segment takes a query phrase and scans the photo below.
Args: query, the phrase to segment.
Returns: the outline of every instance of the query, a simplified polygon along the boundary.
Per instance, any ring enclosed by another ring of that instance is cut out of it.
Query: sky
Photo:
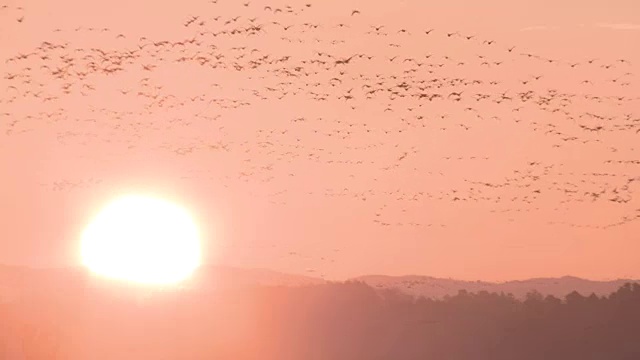
[[[274,270],[338,280],[366,274],[412,274],[491,281],[571,275],[594,279],[639,278],[640,225],[640,97],[639,74],[640,4],[636,1],[393,1],[199,1],[162,2],[113,0],[108,2],[0,0],[0,263],[42,267],[79,265],[80,233],[102,206],[123,193],[151,194],[187,207],[201,227],[205,263]]]

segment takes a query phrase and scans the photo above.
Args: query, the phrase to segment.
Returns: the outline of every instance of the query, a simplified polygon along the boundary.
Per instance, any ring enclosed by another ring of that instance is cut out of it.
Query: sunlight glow
[[[132,195],[120,198],[105,207],[83,231],[81,251],[82,262],[95,274],[113,279],[145,284],[172,284],[188,278],[200,264],[200,241],[197,227],[187,211],[176,205],[156,198]]]

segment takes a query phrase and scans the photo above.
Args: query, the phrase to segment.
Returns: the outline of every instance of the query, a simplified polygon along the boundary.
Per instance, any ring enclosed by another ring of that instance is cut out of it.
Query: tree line
[[[461,289],[457,295],[436,299],[413,297],[393,289],[379,290],[358,281],[298,287],[259,287],[211,293],[187,292],[158,295],[137,301],[79,289],[76,296],[67,296],[62,300],[49,296],[0,305],[0,358],[16,351],[25,359],[96,359],[133,356],[143,359],[300,359],[362,360],[374,359],[511,360],[640,359],[640,283],[628,283],[607,296],[585,295],[573,292],[560,299],[532,291],[523,300],[506,293],[470,292]]]

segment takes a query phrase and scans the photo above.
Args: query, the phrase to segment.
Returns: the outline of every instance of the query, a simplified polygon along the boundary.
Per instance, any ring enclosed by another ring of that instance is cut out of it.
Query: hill
[[[511,293],[517,298],[523,298],[529,291],[536,290],[544,295],[563,297],[574,290],[586,296],[594,293],[600,296],[607,295],[615,291],[626,283],[634,280],[623,279],[608,281],[597,281],[568,276],[557,278],[537,278],[504,282],[466,281],[415,275],[401,276],[367,275],[348,279],[352,281],[361,281],[377,289],[388,289],[395,288],[412,295],[433,298],[440,298],[457,294],[459,290],[466,290],[470,292],[486,291],[492,293]],[[88,286],[92,287],[113,284],[107,281],[93,281],[89,273],[82,267],[54,268],[47,269],[0,265],[0,301],[9,301],[30,293],[56,294],[60,296],[73,293],[70,289]],[[258,286],[294,286],[315,285],[325,283],[323,279],[301,275],[289,274],[266,269],[251,269],[223,266],[203,266],[197,270],[191,278],[183,283],[180,288],[192,291],[210,291],[247,288]]]
[[[621,279],[609,281],[597,281],[568,276],[557,278],[536,278],[503,282],[466,281],[437,278],[426,276],[397,276],[369,275],[355,278],[353,280],[364,282],[375,288],[396,288],[406,293],[416,296],[422,296],[432,298],[441,298],[447,295],[451,296],[457,294],[462,289],[472,292],[486,291],[492,293],[511,293],[517,298],[523,298],[528,292],[535,290],[545,295],[552,295],[561,298],[572,291],[576,291],[584,295],[594,293],[599,296],[607,295],[615,291],[626,283],[634,280]]]

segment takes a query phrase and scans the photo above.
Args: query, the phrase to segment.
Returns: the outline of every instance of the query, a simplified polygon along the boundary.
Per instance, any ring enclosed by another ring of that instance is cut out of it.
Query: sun
[[[112,279],[142,284],[159,285],[173,284],[187,279],[200,264],[201,258],[199,232],[195,223],[187,211],[178,205],[158,198],[136,195],[127,195],[119,198],[107,205],[90,223],[84,230],[81,237],[81,256],[83,264],[95,274]]]

